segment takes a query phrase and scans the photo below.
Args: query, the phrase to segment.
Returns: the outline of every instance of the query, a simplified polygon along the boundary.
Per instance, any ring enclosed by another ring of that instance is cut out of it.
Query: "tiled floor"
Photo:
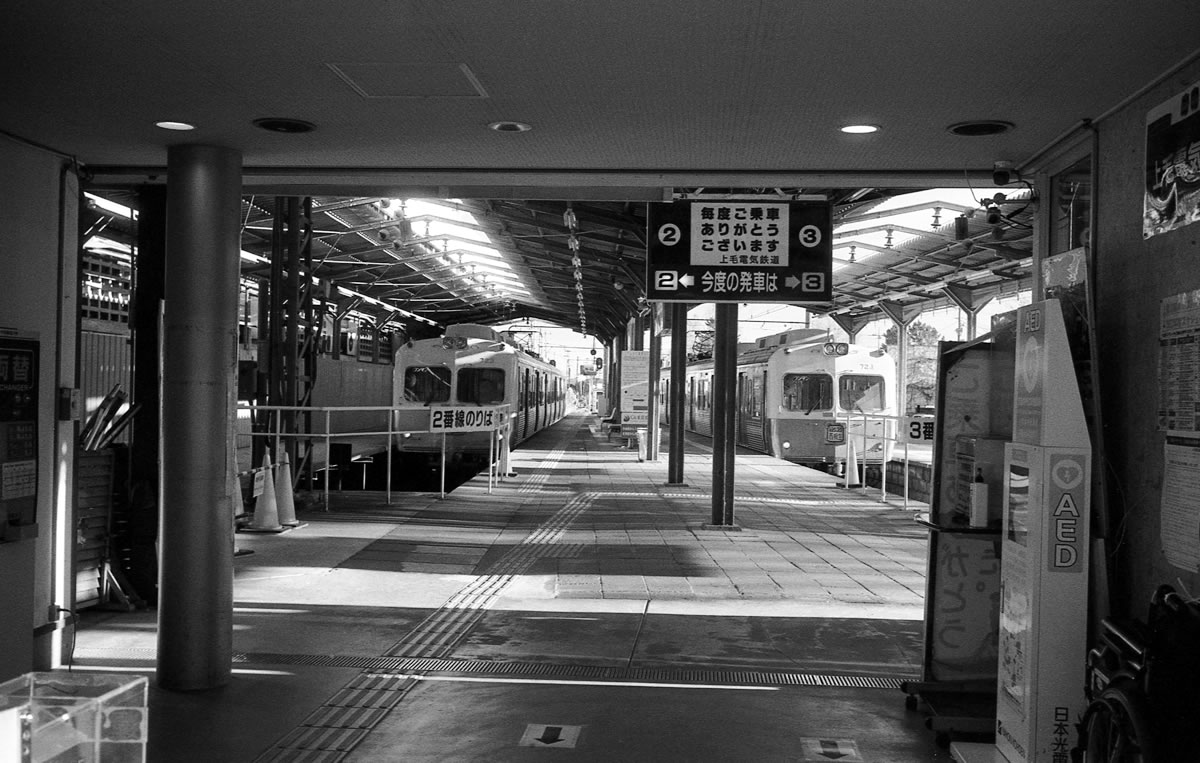
[[[684,486],[665,486],[666,458],[650,464],[603,438],[592,416],[574,415],[514,453],[516,474],[489,490],[480,477],[440,500],[436,494],[400,495],[389,508],[379,493],[334,494],[330,512],[301,514],[307,525],[280,535],[239,535],[235,575],[234,675],[225,688],[185,695],[152,688],[150,761],[479,761],[540,759],[547,754],[579,761],[666,760],[706,761],[829,760],[891,762],[949,760],[916,712],[908,711],[898,682],[920,675],[927,536],[899,504],[837,488],[833,478],[762,456],[738,454],[735,528],[711,529],[711,457],[689,444]],[[153,612],[114,613],[86,612],[75,655],[75,669],[153,672],[156,631]]]

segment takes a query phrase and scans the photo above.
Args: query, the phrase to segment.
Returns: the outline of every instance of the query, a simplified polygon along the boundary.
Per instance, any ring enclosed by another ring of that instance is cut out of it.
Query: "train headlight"
[[[790,441],[783,441],[782,446],[784,450],[790,450],[791,444],[790,446]]]
[[[407,439],[411,437],[411,433],[407,432],[406,432],[402,434],[402,439]]]
[[[849,350],[849,344],[842,342],[835,343],[831,342],[823,344],[822,351],[825,356],[844,356],[848,354]]]

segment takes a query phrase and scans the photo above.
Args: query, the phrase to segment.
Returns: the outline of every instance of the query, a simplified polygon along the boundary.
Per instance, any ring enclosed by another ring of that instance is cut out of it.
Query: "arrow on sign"
[[[690,287],[694,285],[695,281],[694,276],[690,274],[685,274],[679,277],[679,283],[686,287]]]
[[[788,288],[794,288],[800,285],[801,281],[800,279],[794,276],[788,276],[785,280],[785,286]]]
[[[546,726],[541,736],[536,740],[544,744],[553,744],[562,740],[562,727]]]
[[[839,741],[820,740],[821,750],[819,754],[823,757],[836,760],[848,756],[848,753],[842,753]]]

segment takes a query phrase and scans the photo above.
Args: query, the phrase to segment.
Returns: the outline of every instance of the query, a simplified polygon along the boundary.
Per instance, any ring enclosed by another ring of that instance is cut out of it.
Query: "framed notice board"
[[[37,465],[38,434],[37,429],[38,364],[39,342],[33,339],[0,336],[0,508],[6,520],[0,527],[0,539],[13,540],[28,536],[20,528],[34,525],[36,520],[38,470]]]

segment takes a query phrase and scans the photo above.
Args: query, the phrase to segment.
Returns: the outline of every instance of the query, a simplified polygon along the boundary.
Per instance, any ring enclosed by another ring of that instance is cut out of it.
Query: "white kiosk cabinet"
[[[1011,763],[1069,761],[1075,726],[1086,708],[1084,690],[1087,654],[1090,442],[1060,306],[1054,299],[1021,308],[1018,312],[1014,405],[1013,442],[1006,446],[1001,565],[1002,587],[1000,622],[996,746]]]
[[[1075,728],[1086,708],[1084,689],[1086,679],[1091,461],[1090,442],[1060,305],[1055,299],[1020,308],[1017,315],[1012,442],[1005,445],[997,695],[995,745],[953,745],[952,750],[959,761],[1005,761],[1009,763],[1069,763],[1076,738]]]
[[[1002,589],[1000,617],[996,744],[1008,761],[1068,762],[1070,749],[1075,744],[1075,726],[1087,705],[1084,696],[1087,612],[1089,450],[1016,444],[1006,445],[1007,484],[1002,545]]]

